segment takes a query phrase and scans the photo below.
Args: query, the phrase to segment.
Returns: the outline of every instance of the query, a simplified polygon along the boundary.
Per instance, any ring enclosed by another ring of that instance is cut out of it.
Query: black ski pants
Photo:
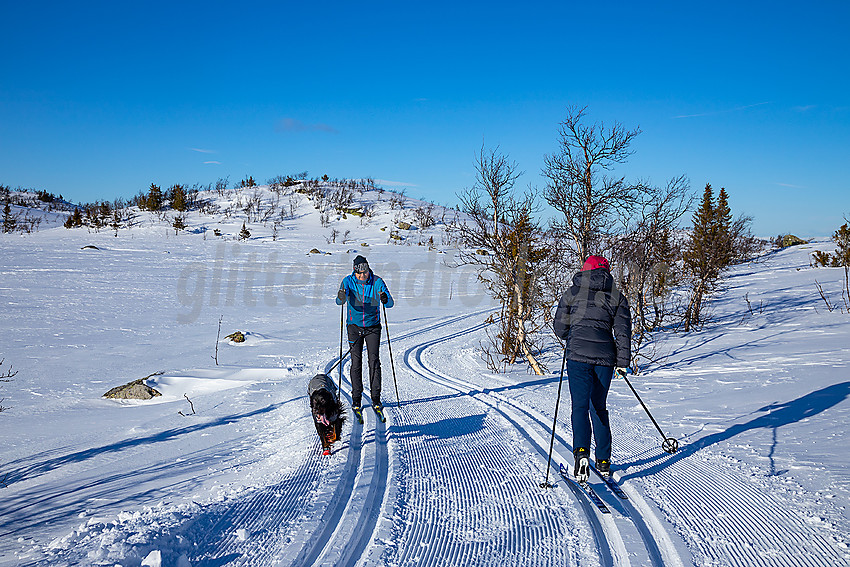
[[[351,349],[351,370],[350,375],[352,386],[352,402],[354,406],[361,406],[361,398],[363,390],[362,373],[362,354],[364,342],[367,349],[369,373],[370,391],[373,406],[381,405],[381,368],[379,352],[381,329],[380,325],[365,327],[365,328],[350,323],[347,327],[348,339]]]

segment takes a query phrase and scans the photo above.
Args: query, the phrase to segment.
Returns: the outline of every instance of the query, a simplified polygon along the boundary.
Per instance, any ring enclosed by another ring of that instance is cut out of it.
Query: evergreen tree
[[[742,218],[742,227],[733,223],[731,210],[728,203],[728,193],[722,188],[715,203],[711,184],[706,184],[701,203],[693,218],[693,229],[689,243],[683,255],[685,269],[691,276],[691,299],[686,316],[685,327],[688,331],[691,325],[701,322],[702,305],[705,295],[710,292],[723,269],[731,265],[735,258],[737,233],[742,232],[747,218]]]
[[[724,187],[720,189],[714,213],[714,224],[716,255],[715,261],[719,270],[731,264],[734,258],[734,240],[732,231],[733,223],[731,210],[728,203],[728,195]]]
[[[75,207],[73,214],[69,215],[64,224],[65,228],[69,229],[78,227],[82,226],[83,222],[81,213],[79,208]]]
[[[693,228],[690,241],[683,255],[685,269],[691,276],[691,297],[685,318],[685,331],[690,330],[691,326],[701,321],[702,306],[704,297],[708,292],[710,286],[720,274],[716,259],[717,253],[716,244],[717,232],[716,209],[711,184],[706,184],[700,205],[693,217]]]
[[[239,236],[240,240],[246,240],[250,238],[251,234],[249,230],[248,230],[246,226],[245,221],[243,221],[243,225],[241,230],[240,231]]]
[[[121,222],[122,220],[120,210],[117,206],[113,209],[112,222],[110,226],[115,232],[115,237],[118,237],[118,232],[121,226]]]
[[[175,230],[175,234],[177,234],[179,230],[183,230],[187,228],[185,221],[185,217],[183,215],[179,215],[174,218],[172,225]]]
[[[834,233],[833,238],[837,245],[832,261],[833,265],[839,267],[841,266],[846,267],[850,266],[850,227],[846,222]]]
[[[163,195],[160,187],[152,183],[149,190],[145,205],[145,208],[150,211],[158,211],[162,208],[163,202]]]
[[[5,203],[3,210],[3,232],[6,233],[12,232],[15,228],[16,222],[15,218],[12,213],[10,203],[8,200]]]
[[[689,272],[701,279],[707,279],[712,277],[713,267],[713,255],[712,251],[715,234],[714,228],[715,224],[715,208],[712,186],[707,183],[699,207],[693,216],[693,228],[690,241],[684,253],[685,265]]]
[[[184,212],[187,210],[187,198],[185,190],[180,184],[175,184],[171,189],[170,194],[171,206],[175,211]]]

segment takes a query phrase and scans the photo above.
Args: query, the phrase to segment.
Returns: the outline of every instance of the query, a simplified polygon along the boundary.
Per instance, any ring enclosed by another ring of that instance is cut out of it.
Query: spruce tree
[[[171,208],[180,212],[185,212],[187,209],[187,199],[185,190],[181,185],[175,184],[171,189]]]
[[[693,230],[689,244],[684,253],[685,266],[695,277],[702,279],[711,278],[714,264],[712,249],[715,236],[715,207],[712,186],[707,184],[699,207],[693,216]]]
[[[834,233],[833,238],[834,241],[837,245],[833,259],[833,266],[841,267],[840,266],[846,267],[850,266],[850,227],[846,222]]]
[[[175,236],[179,230],[183,230],[187,228],[185,221],[184,215],[179,215],[174,218],[172,225],[175,230]]]
[[[691,274],[691,299],[685,317],[685,330],[690,330],[691,325],[699,323],[701,316],[703,298],[709,290],[709,286],[719,275],[716,259],[716,250],[715,246],[717,234],[716,210],[711,184],[706,184],[700,205],[693,217],[693,229],[690,241],[683,255],[685,270]]]
[[[717,265],[718,272],[727,266],[731,264],[734,258],[734,245],[732,228],[733,224],[732,214],[728,202],[728,195],[724,187],[719,192],[714,214],[714,226],[716,255],[715,262]]]
[[[155,212],[161,209],[163,202],[163,195],[160,187],[152,183],[149,190],[146,202],[146,206],[147,210]]]
[[[251,234],[249,230],[248,230],[246,226],[245,221],[243,221],[243,225],[241,231],[240,229],[239,238],[242,240],[246,240],[250,238]]]
[[[10,202],[7,200],[5,203],[3,210],[3,232],[6,233],[12,232],[15,228],[16,222],[14,217],[11,212]]]

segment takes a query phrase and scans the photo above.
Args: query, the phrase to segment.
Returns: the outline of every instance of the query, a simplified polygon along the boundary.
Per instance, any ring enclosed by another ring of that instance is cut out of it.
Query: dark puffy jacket
[[[631,317],[627,299],[617,288],[610,273],[603,268],[578,272],[573,279],[573,284],[562,296],[555,315],[554,326],[555,335],[566,341],[567,358],[574,361],[607,366],[626,367],[630,366],[631,344]]]
[[[332,378],[326,374],[317,374],[308,382],[308,396],[312,396],[313,393],[321,389],[325,389],[334,396],[336,395],[337,388]]]

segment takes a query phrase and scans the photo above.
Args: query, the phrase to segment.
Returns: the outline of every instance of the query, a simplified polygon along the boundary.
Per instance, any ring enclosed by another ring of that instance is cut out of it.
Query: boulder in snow
[[[783,236],[781,243],[781,245],[783,248],[791,246],[795,246],[804,244],[808,243],[806,241],[792,234],[788,234]]]
[[[163,394],[149,386],[145,382],[149,377],[136,380],[124,385],[113,388],[102,396],[111,399],[129,399],[148,400]]]

